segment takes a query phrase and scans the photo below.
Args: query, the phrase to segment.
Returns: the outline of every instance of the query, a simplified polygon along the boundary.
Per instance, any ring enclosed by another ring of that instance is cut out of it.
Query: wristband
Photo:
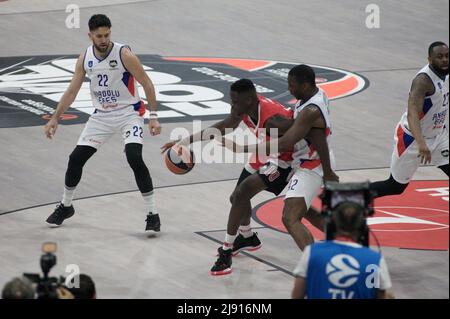
[[[157,112],[150,112],[149,114],[149,118],[150,120],[155,119],[157,120],[158,119],[158,115]]]

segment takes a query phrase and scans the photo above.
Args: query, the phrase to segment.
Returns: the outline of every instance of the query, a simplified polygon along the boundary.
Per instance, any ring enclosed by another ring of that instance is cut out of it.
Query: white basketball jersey
[[[87,48],[84,59],[84,68],[87,76],[90,80],[90,87],[93,104],[97,111],[94,112],[107,113],[123,109],[133,104],[134,110],[138,112],[142,117],[145,112],[145,106],[139,95],[136,81],[131,74],[125,67],[122,62],[121,56],[121,52],[124,47],[130,48],[121,44],[112,42],[113,47],[108,55],[103,60],[95,55],[93,44]]]
[[[322,176],[322,168],[319,156],[311,143],[306,138],[301,140],[294,145],[293,161],[292,166],[294,168],[300,168],[309,169],[315,171]],[[329,101],[324,91],[319,88],[317,93],[307,101],[303,103],[300,101],[295,105],[294,114],[294,119],[296,119],[301,111],[306,107],[310,105],[316,105],[320,109],[326,125],[326,133],[330,154],[330,159],[333,168],[334,164],[333,155],[330,148],[331,134],[331,126],[329,114]]]
[[[433,83],[435,90],[434,94],[426,97],[421,112],[419,116],[422,133],[425,138],[433,138],[440,134],[448,123],[449,90],[448,75],[443,80],[430,69],[429,65],[427,65],[418,72],[416,76],[422,73],[427,74]],[[403,115],[400,121],[401,126],[408,132],[410,132],[407,117],[407,110]]]

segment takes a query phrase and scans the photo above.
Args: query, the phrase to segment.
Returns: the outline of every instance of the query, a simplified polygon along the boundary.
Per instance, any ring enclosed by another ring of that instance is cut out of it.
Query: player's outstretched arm
[[[201,131],[191,135],[181,140],[177,140],[168,142],[161,147],[161,153],[163,153],[175,145],[182,146],[188,146],[193,143],[204,140],[210,140],[216,138],[218,135],[221,136],[225,135],[229,130],[231,131],[237,128],[242,119],[236,114],[232,110],[228,116],[224,120],[220,121],[209,127]],[[181,147],[179,150],[181,154]]]
[[[421,163],[426,164],[431,162],[431,153],[426,144],[422,134],[420,123],[420,115],[423,111],[423,106],[425,98],[428,94],[432,94],[434,90],[434,86],[430,79],[426,74],[422,73],[422,74],[417,75],[415,79],[413,80],[408,102],[408,114],[407,112],[408,125],[411,132],[416,141],[418,149],[419,154],[418,155],[421,159]]]
[[[79,56],[76,64],[75,71],[74,75],[69,85],[58,104],[56,110],[49,121],[47,123],[44,128],[44,131],[47,138],[52,139],[56,132],[58,124],[59,119],[70,106],[74,101],[81,87],[85,77],[85,72],[83,64],[84,57],[84,53]]]
[[[127,48],[123,48],[121,52],[121,56],[123,63],[126,68],[133,76],[137,82],[141,84],[143,88],[150,108],[150,112],[149,129],[151,135],[159,135],[161,132],[161,126],[159,123],[157,116],[157,106],[155,90],[154,86],[151,80],[145,71],[138,57]]]

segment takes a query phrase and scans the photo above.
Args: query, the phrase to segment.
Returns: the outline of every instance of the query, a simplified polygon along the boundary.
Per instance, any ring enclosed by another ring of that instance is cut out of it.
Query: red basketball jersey
[[[259,95],[258,97],[259,101],[258,108],[258,123],[254,123],[252,119],[247,114],[243,115],[242,120],[246,125],[255,135],[260,142],[266,141],[270,140],[270,136],[266,134],[265,126],[268,119],[276,115],[279,115],[290,119],[293,118],[293,111],[284,107],[283,105],[266,97]],[[258,157],[253,153],[249,160],[249,164],[253,169],[257,170],[265,164],[270,157],[261,155]],[[289,167],[292,160],[292,151],[280,153],[276,156],[279,166],[284,168]]]

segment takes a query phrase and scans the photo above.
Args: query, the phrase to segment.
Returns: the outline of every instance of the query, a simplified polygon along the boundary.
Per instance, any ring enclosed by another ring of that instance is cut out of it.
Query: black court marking
[[[268,271],[280,271],[292,277],[295,277],[293,273],[286,269],[282,267],[268,261],[244,251],[242,251],[238,254],[242,254],[255,260],[269,266],[274,268],[274,269]],[[203,232],[199,231],[194,233],[196,234],[210,240],[219,244],[220,245],[222,245],[222,242],[208,235]],[[226,230],[219,230],[222,232],[226,232]],[[261,228],[268,228],[266,227],[258,227]],[[212,231],[206,231],[209,232],[214,232]],[[253,228],[256,229],[258,228]]]

